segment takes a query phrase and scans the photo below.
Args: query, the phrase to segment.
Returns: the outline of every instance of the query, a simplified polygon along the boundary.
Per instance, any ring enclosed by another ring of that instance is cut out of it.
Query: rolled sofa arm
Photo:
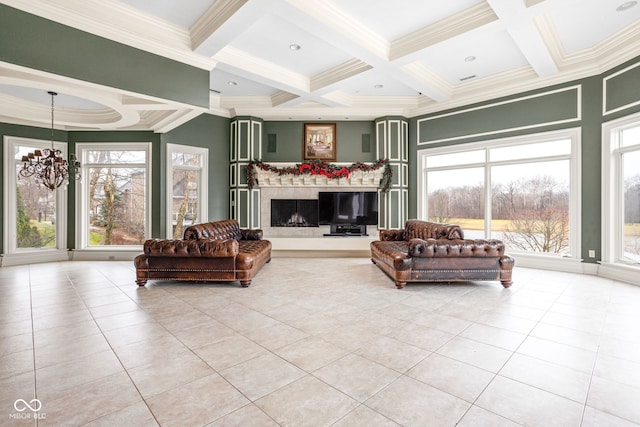
[[[262,240],[263,238],[263,230],[261,229],[242,229],[240,230],[241,234],[241,239],[244,240]]]
[[[504,243],[498,240],[468,239],[427,239],[425,240],[416,238],[409,241],[409,245],[408,254],[413,257],[430,258],[459,257],[499,257],[504,255],[505,248]]]
[[[145,256],[194,257],[218,258],[223,257],[236,257],[239,251],[239,244],[235,239],[219,240],[185,240],[181,239],[169,240],[154,239],[145,241],[143,248]]]

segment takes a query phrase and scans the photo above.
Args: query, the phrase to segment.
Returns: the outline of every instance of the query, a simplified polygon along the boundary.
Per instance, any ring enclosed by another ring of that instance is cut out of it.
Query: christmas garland
[[[381,159],[372,164],[368,164],[357,162],[349,166],[340,166],[328,163],[321,160],[313,160],[290,167],[279,168],[260,161],[251,161],[247,166],[247,183],[250,190],[256,185],[255,168],[275,173],[280,176],[287,175],[299,176],[308,174],[313,175],[321,175],[331,179],[341,178],[342,177],[349,178],[350,174],[356,171],[370,172],[383,167],[385,168],[379,187],[381,191],[386,192],[390,189],[392,181],[392,170],[387,159]]]

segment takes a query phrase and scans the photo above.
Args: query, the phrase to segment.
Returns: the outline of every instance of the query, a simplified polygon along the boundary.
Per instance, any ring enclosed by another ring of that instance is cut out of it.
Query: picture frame
[[[336,123],[305,123],[303,137],[303,160],[315,160],[336,161],[337,144]]]

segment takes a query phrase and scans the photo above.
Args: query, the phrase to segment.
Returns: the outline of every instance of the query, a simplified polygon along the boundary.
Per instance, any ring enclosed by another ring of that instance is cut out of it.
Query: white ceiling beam
[[[546,45],[543,38],[535,24],[533,17],[528,14],[526,6],[523,2],[509,0],[487,0],[487,1],[500,19],[506,26],[506,30],[538,76],[545,77],[558,73],[559,69],[553,58],[552,54]]]

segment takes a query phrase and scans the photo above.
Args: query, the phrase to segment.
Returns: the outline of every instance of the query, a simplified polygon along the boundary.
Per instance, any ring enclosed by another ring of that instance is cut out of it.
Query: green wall
[[[268,121],[263,123],[263,140],[262,153],[264,162],[303,162],[303,142],[304,122],[296,121]],[[368,162],[377,160],[375,142],[375,121],[340,121],[336,123],[337,157],[336,162],[346,162],[350,163],[359,161]],[[275,135],[277,152],[268,152],[268,139],[270,134]],[[368,135],[370,152],[362,152],[362,143],[363,135]]]
[[[168,133],[162,135],[163,159],[167,143],[195,146],[209,149],[209,179],[208,183],[209,199],[208,214],[211,221],[229,218],[229,181],[230,119],[220,117],[207,114],[203,114]],[[164,209],[162,209],[162,227],[165,227]],[[164,198],[164,179],[162,185],[162,194]],[[161,171],[165,171],[165,163],[163,162]]]
[[[209,71],[191,66],[137,49],[103,38],[0,4],[0,60],[27,67],[102,85],[176,101],[191,105],[205,108],[209,108]]]

